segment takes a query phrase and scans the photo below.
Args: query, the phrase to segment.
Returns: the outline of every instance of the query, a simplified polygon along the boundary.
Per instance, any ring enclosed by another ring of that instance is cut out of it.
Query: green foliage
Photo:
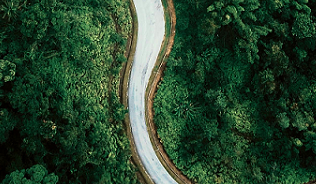
[[[3,86],[5,82],[9,82],[14,80],[15,78],[16,65],[13,63],[7,60],[5,60],[1,59],[0,62],[0,87],[2,87]]]
[[[299,39],[306,38],[310,37],[315,36],[316,32],[315,25],[316,27],[316,24],[312,21],[311,16],[312,15],[301,13],[300,13],[297,15],[292,28],[292,33],[293,35],[298,37]]]
[[[57,184],[58,180],[58,176],[57,176],[53,173],[50,174],[49,175],[47,170],[44,166],[40,165],[35,165],[30,168],[25,170],[25,169],[15,171],[7,175],[6,176],[4,180],[3,179],[2,184],[12,184],[10,183],[19,184]]]
[[[122,121],[127,112],[119,100],[116,83],[119,79],[119,72],[125,59],[126,42],[131,32],[131,19],[129,11],[129,2],[124,0],[116,1],[81,0],[77,1],[68,0],[64,1],[56,0],[28,1],[8,0],[0,3],[1,24],[0,33],[0,181],[6,176],[5,183],[56,183],[58,178],[59,183],[105,183],[136,183],[135,169],[129,161],[131,155],[128,140],[124,132],[124,127]]]
[[[305,183],[315,180],[316,152],[316,132],[315,115],[316,109],[315,82],[316,78],[315,61],[315,2],[300,0],[295,1],[283,0],[276,1],[240,0],[220,0],[199,2],[199,6],[190,9],[193,1],[185,1],[175,0],[177,19],[177,33],[173,49],[168,60],[164,78],[159,87],[154,103],[155,113],[155,120],[161,140],[168,154],[178,168],[194,182],[199,183]]]
[[[22,9],[22,6],[26,6],[25,5],[27,1],[19,0],[5,0],[1,2],[0,7],[0,15],[2,15],[3,20],[5,17],[9,21],[17,17],[18,11]]]
[[[1,108],[0,111],[0,143],[4,143],[7,139],[8,135],[11,130],[13,130],[17,123],[17,118],[13,117],[12,116],[8,111],[7,109],[3,108]]]

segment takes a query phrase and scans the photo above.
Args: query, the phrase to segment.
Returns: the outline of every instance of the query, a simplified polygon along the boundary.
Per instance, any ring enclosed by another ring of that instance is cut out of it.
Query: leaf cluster
[[[314,143],[316,138],[315,119],[316,108],[315,81],[315,57],[315,1],[295,1],[281,0],[277,1],[241,0],[187,1],[175,0],[177,19],[177,32],[174,48],[169,58],[164,78],[159,87],[155,101],[155,119],[158,129],[158,133],[168,154],[178,168],[193,181],[199,183],[304,183],[315,180],[316,148]]]
[[[120,102],[117,83],[122,63],[126,61],[125,55],[126,43],[131,31],[131,20],[128,1],[68,0],[35,0],[29,1],[7,0],[0,3],[0,39],[0,181],[5,178],[4,183],[56,183],[57,179],[45,179],[48,172],[54,174],[60,183],[136,183],[135,168],[129,161],[131,154],[128,140],[125,134],[122,121],[127,111]]]

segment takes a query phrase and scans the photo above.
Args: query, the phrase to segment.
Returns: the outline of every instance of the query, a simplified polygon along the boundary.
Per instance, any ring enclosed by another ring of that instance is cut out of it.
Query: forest
[[[119,73],[125,60],[126,44],[131,32],[132,23],[128,0],[2,0],[0,4],[0,171],[0,182],[4,184],[15,183],[41,183],[45,184],[66,183],[115,183],[138,183],[135,173],[136,168],[130,161],[131,153],[128,139],[124,129],[123,119],[127,111],[120,102],[118,94]]]
[[[267,0],[263,1],[255,0],[174,0],[177,18],[176,35],[173,49],[167,62],[167,67],[158,88],[154,103],[155,119],[158,133],[166,151],[175,164],[192,182],[201,184],[226,183],[272,183],[301,184],[316,180],[316,57],[314,53],[316,46],[316,0]]]

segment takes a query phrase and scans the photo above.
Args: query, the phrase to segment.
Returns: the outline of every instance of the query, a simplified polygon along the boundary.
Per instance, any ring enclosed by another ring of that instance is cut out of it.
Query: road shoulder
[[[136,48],[138,31],[138,23],[136,11],[133,1],[134,0],[130,0],[130,10],[132,18],[132,33],[128,41],[125,55],[127,59],[127,61],[123,66],[121,71],[120,72],[120,80],[119,91],[121,103],[125,106],[126,109],[128,109],[128,87],[130,75],[134,58]],[[128,112],[125,116],[124,123],[125,123],[126,133],[128,137],[130,142],[131,152],[132,153],[131,162],[139,169],[136,173],[138,179],[140,183],[147,184],[154,184],[154,183],[147,172],[146,172],[145,168],[140,159],[137,153],[136,147],[132,133],[129,116]]]
[[[173,46],[175,34],[176,16],[173,1],[171,0],[162,0],[164,8],[166,25],[166,30],[164,40],[161,49],[150,78],[149,81],[145,96],[146,101],[145,109],[146,107],[146,121],[147,127],[151,141],[155,151],[158,158],[162,164],[166,169],[171,176],[179,183],[185,183],[187,184],[192,183],[174,164],[170,159],[165,151],[157,133],[157,129],[153,120],[154,114],[153,103],[155,95],[157,90],[158,84],[162,79],[164,70],[166,66],[166,62],[169,55]]]

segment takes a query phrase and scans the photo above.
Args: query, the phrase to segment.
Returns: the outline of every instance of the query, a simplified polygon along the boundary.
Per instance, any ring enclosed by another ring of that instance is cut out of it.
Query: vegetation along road
[[[165,31],[164,11],[160,0],[152,0],[148,1],[140,0],[134,0],[138,19],[138,34],[136,50],[130,78],[128,94],[129,96],[129,105],[130,119],[132,131],[138,154],[147,172],[155,183],[176,183],[172,177],[168,173],[162,165],[156,155],[150,141],[145,121],[145,99],[144,97],[149,78],[160,50],[161,45],[164,37]]]

